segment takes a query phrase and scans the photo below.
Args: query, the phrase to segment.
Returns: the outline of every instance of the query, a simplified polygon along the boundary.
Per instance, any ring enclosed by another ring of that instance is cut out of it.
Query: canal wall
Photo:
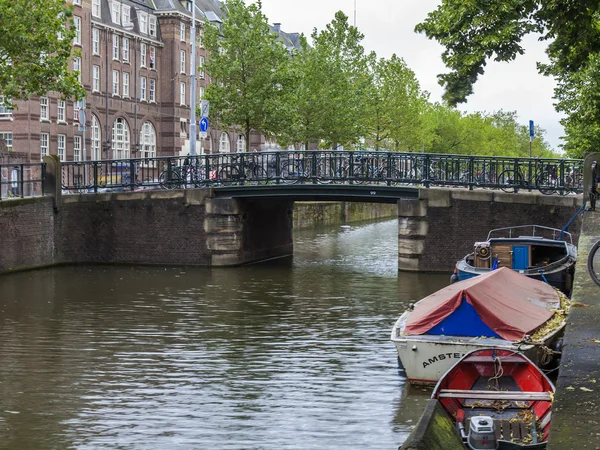
[[[582,195],[549,196],[538,193],[521,192],[517,195],[500,191],[432,188],[419,190],[419,199],[400,199],[398,203],[399,229],[398,240],[398,270],[433,272],[451,272],[456,262],[472,251],[474,242],[485,241],[490,230],[498,228],[525,225],[538,225],[561,229],[569,222],[581,207],[583,200]],[[574,244],[578,240],[582,217],[578,216],[568,230],[573,234]]]
[[[294,207],[293,225],[294,229],[302,229],[345,224],[349,223],[388,218],[397,218],[398,214],[398,206],[394,204],[360,203],[356,202],[295,202]]]

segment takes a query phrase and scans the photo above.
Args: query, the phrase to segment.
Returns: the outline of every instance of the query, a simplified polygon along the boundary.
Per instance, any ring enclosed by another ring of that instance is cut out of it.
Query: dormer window
[[[120,24],[121,22],[121,4],[113,0],[112,5],[112,19],[115,24]]]
[[[147,24],[148,22],[148,16],[144,13],[139,12],[139,18],[140,32],[146,34],[147,34],[148,30]]]
[[[130,25],[131,21],[130,16],[130,7],[125,5],[123,5],[122,8],[122,24],[123,26]]]
[[[157,22],[156,17],[150,16],[149,17],[149,35],[155,37],[157,36]]]

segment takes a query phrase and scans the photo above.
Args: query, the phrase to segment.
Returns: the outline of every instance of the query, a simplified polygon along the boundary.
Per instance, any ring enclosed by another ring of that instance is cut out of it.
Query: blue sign
[[[207,132],[209,125],[208,119],[203,117],[200,121],[199,124],[201,133],[202,132]]]
[[[530,137],[534,138],[534,122],[535,121],[531,120],[529,122],[529,133]]]

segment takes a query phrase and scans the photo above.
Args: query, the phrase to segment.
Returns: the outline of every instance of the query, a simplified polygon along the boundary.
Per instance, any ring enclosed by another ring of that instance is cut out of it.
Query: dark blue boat
[[[577,256],[577,248],[573,244],[571,234],[563,230],[535,225],[528,225],[495,229],[490,231],[486,241],[474,243],[474,252],[467,255],[457,263],[452,281],[461,281],[490,271],[500,267],[507,267],[532,278],[544,281],[559,289],[567,295],[571,293],[574,269]]]

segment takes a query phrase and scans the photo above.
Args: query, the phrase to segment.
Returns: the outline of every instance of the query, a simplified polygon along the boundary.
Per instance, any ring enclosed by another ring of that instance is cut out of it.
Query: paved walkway
[[[587,258],[590,247],[600,238],[600,211],[585,211],[578,246],[578,260],[576,266],[572,299],[572,306],[568,319],[555,400],[553,406],[553,413],[548,450],[571,450],[600,449],[600,287],[595,284],[587,272]]]

